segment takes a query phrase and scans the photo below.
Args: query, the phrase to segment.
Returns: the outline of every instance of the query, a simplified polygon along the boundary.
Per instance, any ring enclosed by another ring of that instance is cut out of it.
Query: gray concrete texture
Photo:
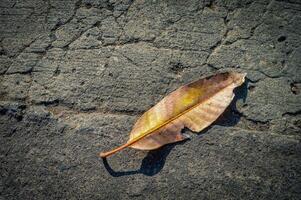
[[[0,163],[0,199],[177,199],[300,199],[301,195],[301,93],[301,0],[280,1],[272,0],[218,0],[214,1],[148,0],[79,0],[0,0],[0,7]],[[236,90],[236,98],[226,111],[212,126],[197,134],[183,130],[192,136],[190,140],[149,152],[127,149],[103,161],[97,156],[100,151],[108,150],[125,142],[133,124],[138,117],[174,89],[193,80],[219,72],[230,70],[248,73],[246,83]]]

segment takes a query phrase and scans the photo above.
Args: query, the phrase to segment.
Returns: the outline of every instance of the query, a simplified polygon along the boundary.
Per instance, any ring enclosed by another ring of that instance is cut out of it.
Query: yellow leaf
[[[207,127],[219,117],[230,103],[234,96],[233,90],[244,82],[245,74],[233,72],[227,72],[214,75],[210,77],[204,78],[188,84],[181,87],[164,98],[161,101],[146,112],[137,120],[130,134],[130,139],[123,145],[110,151],[99,154],[103,158],[111,155],[127,147],[143,150],[149,150],[156,149],[166,144],[181,141],[187,138],[180,132],[185,126],[196,133]]]

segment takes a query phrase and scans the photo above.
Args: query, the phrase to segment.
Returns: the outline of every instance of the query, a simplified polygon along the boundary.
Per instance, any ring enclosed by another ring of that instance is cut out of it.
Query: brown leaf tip
[[[241,73],[233,72],[229,72],[229,74],[235,84],[238,86],[242,85],[244,83],[246,75],[248,74],[246,73]]]

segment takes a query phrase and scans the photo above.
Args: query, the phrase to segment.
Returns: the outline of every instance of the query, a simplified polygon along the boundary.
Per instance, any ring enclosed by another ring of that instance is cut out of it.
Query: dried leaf
[[[135,124],[130,134],[130,138],[127,143],[111,151],[100,153],[100,156],[104,158],[113,154],[127,147],[143,150],[149,150],[156,149],[166,144],[181,141],[187,138],[180,132],[185,126],[196,133],[207,127],[219,117],[230,103],[234,96],[233,89],[239,86],[243,83],[246,74],[242,74],[234,72],[227,72],[218,74],[190,83],[179,88],[164,98],[157,104],[142,115]]]

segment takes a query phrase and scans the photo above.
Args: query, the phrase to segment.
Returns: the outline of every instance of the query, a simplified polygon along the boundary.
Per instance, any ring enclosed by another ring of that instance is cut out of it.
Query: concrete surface
[[[301,115],[301,0],[276,1],[260,0],[256,1],[246,0],[189,1],[173,0],[161,1],[125,0],[121,1],[79,0],[1,0],[0,5],[0,131],[0,199],[291,199],[301,199]],[[248,73],[248,81],[236,91],[237,97],[220,119],[210,127],[198,134],[185,131],[193,136],[191,140],[150,152],[128,149],[115,155],[104,162],[97,156],[98,152],[110,149],[126,141],[132,125],[140,115],[174,89],[195,79],[229,69]]]

